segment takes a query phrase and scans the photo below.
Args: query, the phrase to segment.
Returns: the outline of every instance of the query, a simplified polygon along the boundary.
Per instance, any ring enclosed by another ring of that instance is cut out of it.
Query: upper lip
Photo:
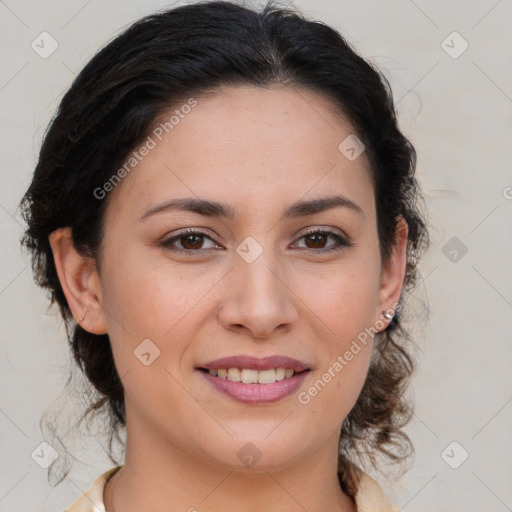
[[[277,368],[292,369],[297,372],[300,372],[309,369],[308,364],[293,358],[281,355],[275,355],[259,358],[247,355],[238,355],[236,356],[224,357],[204,364],[201,368],[210,369],[223,369],[236,368],[262,370]]]

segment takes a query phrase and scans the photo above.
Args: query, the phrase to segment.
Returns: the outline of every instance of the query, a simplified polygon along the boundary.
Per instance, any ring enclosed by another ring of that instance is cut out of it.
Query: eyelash
[[[329,230],[314,228],[306,231],[298,240],[310,236],[318,234],[330,236],[336,240],[336,244],[326,249],[303,249],[304,251],[315,254],[332,252],[356,245],[350,242],[338,234],[333,231]],[[203,235],[215,243],[209,234],[202,230],[197,228],[189,228],[168,239],[162,241],[160,245],[167,249],[168,249],[178,252],[191,254],[196,253],[200,253],[201,254],[208,249],[189,250],[175,247],[172,246],[174,242],[187,235]]]

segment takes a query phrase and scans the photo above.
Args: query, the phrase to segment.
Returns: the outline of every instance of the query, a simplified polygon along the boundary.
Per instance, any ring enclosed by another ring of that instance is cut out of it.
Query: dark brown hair
[[[264,87],[274,84],[304,87],[319,92],[329,99],[349,121],[366,147],[375,190],[379,242],[383,264],[388,261],[394,244],[398,217],[402,216],[408,224],[407,266],[400,306],[390,325],[375,337],[372,359],[367,377],[357,402],[343,423],[340,437],[339,478],[344,491],[354,496],[358,481],[355,460],[366,455],[376,467],[376,454],[398,463],[413,452],[411,441],[402,429],[413,413],[404,396],[409,379],[415,367],[409,346],[411,339],[403,326],[404,296],[415,287],[418,276],[417,262],[428,243],[426,223],[418,207],[419,189],[415,176],[416,152],[410,142],[399,130],[390,85],[377,67],[361,57],[337,31],[320,22],[308,20],[299,12],[269,4],[259,10],[228,2],[214,1],[186,5],[145,17],[132,25],[98,52],[81,71],[64,97],[46,132],[32,182],[21,203],[28,227],[22,241],[31,252],[35,279],[40,286],[49,290],[51,303],[57,303],[64,319],[73,356],[78,366],[95,389],[95,399],[82,418],[92,412],[106,412],[110,421],[110,457],[112,439],[125,425],[125,407],[122,384],[115,366],[108,335],[95,335],[83,329],[74,321],[58,278],[49,241],[50,233],[60,227],[71,226],[75,246],[85,254],[98,259],[103,233],[103,220],[109,197],[101,201],[94,192],[112,176],[133,149],[144,140],[157,119],[179,100],[226,85],[247,84]]]

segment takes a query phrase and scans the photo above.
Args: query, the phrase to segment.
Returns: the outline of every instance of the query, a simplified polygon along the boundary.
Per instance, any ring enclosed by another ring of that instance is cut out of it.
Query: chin
[[[214,460],[214,464],[221,466],[233,471],[250,473],[282,470],[287,468],[294,464],[295,459],[301,456],[297,451],[297,445],[300,445],[300,438],[295,441],[288,436],[284,439],[277,436],[273,439],[263,437],[259,434],[252,436],[247,434],[241,439],[231,439],[227,444],[223,444],[222,448],[219,452],[219,444],[215,445],[216,450],[209,450],[204,446],[201,452],[204,456],[205,452]]]

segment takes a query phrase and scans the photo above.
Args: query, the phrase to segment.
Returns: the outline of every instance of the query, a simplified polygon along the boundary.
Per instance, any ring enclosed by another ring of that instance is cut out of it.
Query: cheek
[[[141,363],[134,357],[138,348],[144,340],[150,340],[158,349],[153,348],[155,354],[164,349],[162,341],[163,335],[174,327],[190,308],[195,294],[194,290],[183,285],[181,279],[164,278],[155,270],[144,266],[141,261],[131,262],[127,257],[121,262],[104,269],[104,283],[103,304],[108,326],[108,331],[119,373],[128,371],[131,367]],[[171,347],[165,347],[165,350],[180,351],[179,343]]]
[[[106,311],[116,317],[111,324],[114,333],[119,327],[119,323],[135,337],[153,337],[161,339],[186,315],[193,309],[212,286],[213,276],[206,274],[202,275],[197,267],[185,273],[180,265],[164,262],[154,266],[154,259],[147,257],[145,263],[141,257],[134,261],[125,259],[117,265],[112,265],[110,273],[106,273],[104,303]]]
[[[308,275],[307,279],[301,278],[301,294],[304,298],[304,301],[319,318],[326,327],[326,333],[342,340],[356,336],[366,327],[372,325],[375,320],[375,310],[378,300],[378,273],[375,265],[365,264],[364,260],[352,261],[348,260],[337,266],[333,266],[320,274],[315,275],[310,272],[302,275]]]
[[[206,314],[203,308],[215,291],[215,286],[225,273],[220,269],[216,270],[211,267],[191,264],[187,265],[159,261],[157,266],[153,258],[140,256],[126,257],[122,261],[105,269],[104,302],[108,325],[108,330],[112,345],[115,360],[120,376],[132,371],[140,372],[142,362],[135,357],[139,352],[145,353],[149,351],[152,358],[153,352],[159,356],[151,366],[165,368],[174,373],[182,361],[186,361],[185,353],[194,347],[191,343],[202,324],[202,320]],[[149,373],[145,372],[140,378],[152,380],[155,372]],[[169,379],[169,374],[165,373],[159,377]],[[136,375],[131,374],[132,381]]]
[[[315,378],[311,380],[309,384],[298,396],[298,400],[309,412],[315,422],[321,422],[322,428],[332,431],[338,428],[340,423],[346,418],[354,406],[359,396],[365,380],[370,362],[372,350],[372,341],[369,337],[364,344],[358,341],[352,342],[344,340],[338,343],[337,349],[333,350],[316,372]]]
[[[312,407],[311,412],[317,409],[328,415],[333,425],[345,418],[357,401],[367,374],[372,352],[375,320],[375,310],[378,298],[378,262],[355,258],[330,272],[323,280],[318,276],[308,282],[316,283],[307,294],[308,304],[321,320],[320,324],[325,326],[321,333],[317,331],[318,353],[321,357],[315,378],[299,399],[300,403]]]
[[[211,285],[200,280],[186,280],[176,268],[172,269],[166,264],[155,267],[143,265],[140,259],[135,263],[126,258],[116,266],[111,266],[105,282],[104,306],[108,320],[108,328],[117,371],[123,383],[126,399],[134,409],[149,415],[173,404],[173,410],[177,413],[187,408],[187,397],[179,383],[180,379],[178,366],[189,345],[195,327],[191,314]]]

